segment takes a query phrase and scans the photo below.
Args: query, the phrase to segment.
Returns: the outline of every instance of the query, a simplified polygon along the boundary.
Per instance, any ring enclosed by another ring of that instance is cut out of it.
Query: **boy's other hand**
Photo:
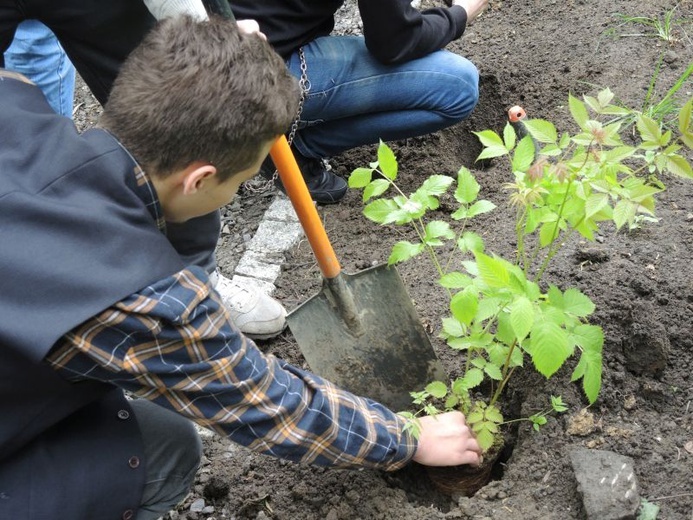
[[[259,25],[257,21],[252,19],[246,20],[238,20],[237,25],[239,32],[243,34],[258,34],[263,40],[267,39],[265,34],[260,31]]]
[[[452,0],[452,5],[457,5],[463,7],[467,13],[468,22],[472,22],[488,5],[488,0]]]

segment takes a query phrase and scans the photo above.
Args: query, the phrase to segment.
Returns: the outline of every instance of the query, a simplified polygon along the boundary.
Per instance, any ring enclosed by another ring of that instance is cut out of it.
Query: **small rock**
[[[192,512],[202,512],[205,507],[205,500],[201,498],[200,499],[196,499],[190,506],[189,510]]]
[[[689,453],[693,454],[693,440],[689,441],[684,444],[684,449]]]
[[[685,221],[688,222],[693,222],[693,213],[688,213],[685,218]]]
[[[640,505],[639,486],[634,472],[632,459],[609,451],[593,450],[581,448],[575,448],[569,454],[578,485],[578,491],[582,497],[583,505],[587,520],[622,520],[635,518],[635,514]]]

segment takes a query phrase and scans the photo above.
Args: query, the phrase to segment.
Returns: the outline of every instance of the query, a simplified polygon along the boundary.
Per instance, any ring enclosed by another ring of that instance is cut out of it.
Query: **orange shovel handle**
[[[341,268],[321,221],[299,168],[285,136],[280,136],[269,151],[286,192],[295,210],[316,258],[323,276],[328,279],[334,278],[341,272]]]

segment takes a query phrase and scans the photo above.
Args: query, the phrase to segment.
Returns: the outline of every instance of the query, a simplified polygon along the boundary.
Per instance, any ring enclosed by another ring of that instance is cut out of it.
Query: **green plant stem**
[[[575,181],[575,177],[571,176],[566,188],[558,213],[553,233],[551,238],[549,250],[542,263],[533,281],[539,283],[550,261],[565,242],[565,239],[556,247],[555,243],[559,233],[559,225],[570,191],[571,186]],[[587,163],[589,157],[589,153],[593,145],[594,141],[593,141],[586,147],[585,157],[582,164],[578,170],[581,171]],[[584,217],[579,220],[577,225],[571,227],[571,233],[584,219]]]
[[[458,249],[457,247],[454,247],[450,253],[447,260],[445,264],[445,272],[447,273],[451,263]],[[455,245],[457,243],[466,229],[466,224],[468,219],[465,219],[462,224],[461,228],[455,239]]]
[[[528,211],[526,206],[521,206],[518,210],[516,220],[517,251],[517,262],[522,264],[526,276],[528,274],[528,266],[524,239],[525,233],[523,231],[526,225],[526,219]]]
[[[526,421],[528,422],[532,422],[532,419],[529,417],[522,417],[524,418],[519,418],[502,422],[498,425],[505,425],[513,423]],[[533,415],[532,417],[546,417],[550,411],[550,410],[546,411],[543,411],[539,413]]]
[[[497,399],[500,395],[502,389],[509,378],[508,372],[509,366],[513,352],[518,343],[516,338],[510,346],[508,353],[506,357],[502,371],[502,381],[498,388],[494,394],[490,404],[494,404]]]
[[[513,367],[509,372],[507,376],[501,382],[499,386],[494,393],[493,397],[489,403],[489,406],[494,405],[497,400],[500,396],[504,388],[514,372],[517,367]]]

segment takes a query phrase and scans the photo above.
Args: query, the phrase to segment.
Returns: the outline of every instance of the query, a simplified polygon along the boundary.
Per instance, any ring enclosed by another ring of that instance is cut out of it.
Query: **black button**
[[[118,411],[117,416],[119,419],[124,420],[129,419],[130,415],[130,413],[126,410],[123,409]]]
[[[133,510],[127,510],[123,512],[122,517],[123,520],[131,520],[133,517],[134,519],[134,514]]]
[[[134,456],[130,458],[128,462],[129,466],[134,469],[140,466],[140,460],[138,457]]]

